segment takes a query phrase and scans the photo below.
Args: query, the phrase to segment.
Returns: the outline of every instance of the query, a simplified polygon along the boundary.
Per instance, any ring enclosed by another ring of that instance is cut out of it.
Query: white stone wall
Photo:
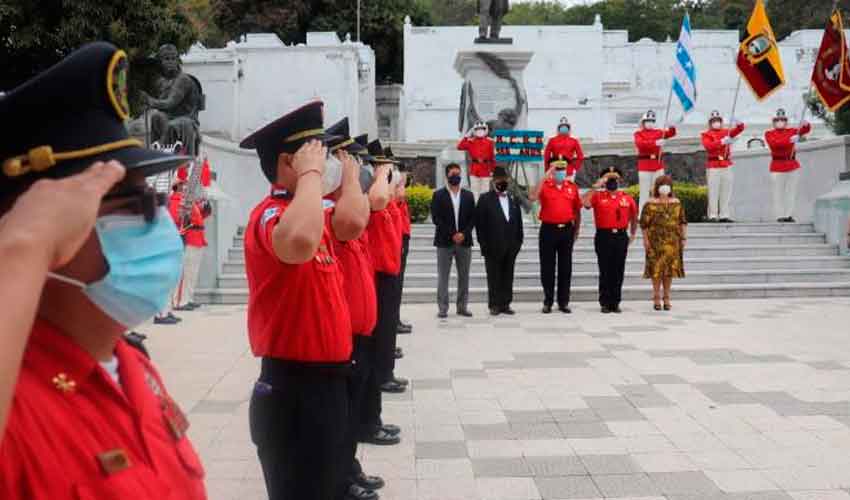
[[[663,117],[671,86],[671,71],[675,42],[660,43],[645,39],[630,44],[626,31],[607,31],[598,23],[590,26],[505,26],[502,35],[513,38],[515,48],[535,51],[534,56],[525,73],[525,84],[528,91],[530,128],[553,132],[560,116],[568,116],[577,135],[588,141],[622,140],[631,136],[638,116],[651,107]],[[452,67],[456,51],[464,49],[486,50],[486,46],[472,44],[477,27],[415,27],[409,24],[405,28],[405,66],[404,135],[407,141],[443,140],[456,137],[457,114],[462,80]],[[681,126],[684,135],[696,135],[704,126],[711,110],[718,109],[729,118],[738,76],[734,63],[738,44],[737,32],[728,30],[697,30],[693,32],[694,53],[698,74],[698,97],[696,110],[687,116]],[[822,35],[820,30],[797,31],[779,43],[787,81],[785,88],[759,104],[743,82],[735,116],[751,125],[749,135],[760,136],[778,107],[784,107],[795,120],[802,110],[801,94],[808,88],[813,63]],[[674,99],[670,119],[676,122],[681,116],[681,111]],[[816,135],[830,135],[824,128],[816,127]]]
[[[377,134],[375,106],[375,61],[372,49],[362,44],[348,41],[340,42],[334,34],[320,33],[308,38],[313,45],[286,46],[274,35],[265,34],[251,35],[238,43],[232,42],[224,49],[206,49],[195,45],[183,58],[184,70],[200,79],[207,98],[207,109],[200,114],[202,132],[218,136],[237,142],[254,131],[296,107],[316,98],[325,101],[325,122],[330,124],[345,116],[349,117],[353,133]]]

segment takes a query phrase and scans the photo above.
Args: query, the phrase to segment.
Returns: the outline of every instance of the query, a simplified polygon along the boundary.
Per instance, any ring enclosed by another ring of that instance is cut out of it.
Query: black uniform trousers
[[[343,454],[343,473],[339,478],[339,492],[343,497],[354,480],[354,477],[363,471],[356,457],[358,434],[360,430],[361,418],[370,382],[374,375],[374,343],[371,337],[356,334],[353,338],[352,365],[352,373],[348,384],[349,406],[349,419],[344,441]]]
[[[378,309],[377,314],[377,323],[372,335],[372,340],[374,344],[374,369],[368,381],[367,386],[360,431],[364,435],[369,435],[382,425],[381,416],[382,411],[380,385],[390,380],[393,375],[395,363],[395,353],[397,330],[399,318],[400,290],[400,277],[377,272],[376,277],[376,288]]]
[[[337,364],[324,367],[299,365],[271,358],[263,358],[261,374],[251,397],[249,415],[251,439],[256,446],[264,476],[269,500],[307,499],[312,500],[338,500],[337,486],[342,464],[340,456],[348,420],[348,375],[351,368],[347,365]]]
[[[484,256],[488,290],[488,308],[495,309],[501,310],[507,308],[511,303],[513,299],[513,287],[515,263],[518,254],[511,251],[500,255],[492,256],[488,254]]]
[[[401,264],[400,277],[400,290],[403,290],[404,282],[404,277],[406,269],[406,265],[409,251],[410,239],[410,235],[403,235],[402,244]]]
[[[570,299],[570,293],[572,269],[572,257],[575,227],[573,223],[561,224],[549,224],[543,223],[540,228],[539,235],[539,257],[541,268],[541,280],[544,291],[544,304],[550,306],[554,304],[555,294],[555,271],[557,263],[557,303],[560,308],[568,306]]]
[[[594,241],[595,251],[597,256],[599,271],[599,302],[602,307],[613,308],[618,307],[621,301],[625,267],[629,243],[629,238],[626,229],[609,230],[611,229],[597,229]]]

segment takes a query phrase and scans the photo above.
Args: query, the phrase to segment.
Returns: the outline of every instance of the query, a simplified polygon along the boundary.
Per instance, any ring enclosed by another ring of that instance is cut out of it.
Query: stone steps
[[[675,282],[676,297],[680,299],[850,295],[850,258],[840,256],[837,246],[826,244],[824,235],[815,231],[813,224],[748,223],[720,224],[693,223],[689,225],[689,245],[684,255],[687,277]],[[407,303],[433,302],[436,294],[436,257],[432,242],[434,227],[429,223],[413,225],[404,296]],[[247,303],[247,281],[245,275],[243,242],[241,232],[234,239],[218,280],[218,288],[198,291],[199,301],[219,303]],[[573,255],[573,301],[596,301],[598,269],[593,244],[594,227],[587,217]],[[517,301],[540,302],[542,295],[539,278],[537,227],[526,223],[526,241],[516,263],[515,293]],[[642,279],[644,252],[642,242],[636,242],[629,251],[624,289],[626,299],[644,300],[651,294],[649,281]],[[480,250],[475,246],[471,266],[471,300],[476,302],[486,301],[486,276]]]

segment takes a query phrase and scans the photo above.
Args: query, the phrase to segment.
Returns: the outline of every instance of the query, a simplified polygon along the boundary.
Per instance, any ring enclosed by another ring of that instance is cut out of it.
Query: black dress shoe
[[[381,477],[377,476],[367,475],[361,472],[355,476],[353,481],[357,485],[361,487],[372,491],[382,489],[385,485],[385,481]]]
[[[618,314],[621,314],[622,312],[621,308],[619,306],[615,306],[615,307],[611,309],[611,312]]]
[[[180,322],[176,317],[163,316],[161,317],[155,317],[153,322],[157,325],[174,325]]]
[[[542,309],[542,313],[545,314],[550,314],[552,311],[552,305],[544,305]]]
[[[171,312],[170,311],[167,315],[167,317],[171,318],[177,321],[178,323],[182,321],[182,319],[178,317]]]
[[[402,359],[404,356],[403,350],[399,347],[397,347],[394,352],[394,358],[397,359]]]
[[[408,334],[412,333],[412,329],[413,328],[408,325],[404,325],[400,323],[399,324],[396,330],[398,334]]]
[[[458,316],[467,317],[473,317],[473,314],[468,310],[459,310],[457,313]]]
[[[559,306],[559,311],[566,314],[570,314],[572,313],[571,309],[567,306]]]
[[[399,321],[399,325],[407,329],[412,330],[412,324],[406,322],[400,319]]]
[[[508,315],[515,315],[516,313],[513,309],[508,306],[505,307],[501,309],[501,313]]]
[[[446,319],[448,316],[447,312],[438,312],[438,313],[437,317],[441,319]]]
[[[376,432],[364,437],[360,440],[361,442],[381,446],[397,445],[402,439],[397,435],[393,435],[388,433],[380,427]]]
[[[192,311],[196,308],[192,307],[188,302],[187,304],[180,306],[174,307],[174,310],[183,312],[188,311]]]
[[[397,377],[393,375],[391,379],[391,382],[395,383],[404,387],[407,387],[409,384],[409,380],[401,377]]]
[[[498,316],[501,312],[499,309],[495,308],[491,308],[489,309],[491,317],[492,316]]]
[[[786,218],[786,222],[791,223],[796,223],[796,221],[792,216],[791,218],[790,216]]]
[[[379,497],[378,494],[371,490],[363,487],[358,484],[353,484],[349,486],[349,487],[344,497],[344,500],[378,500]]]
[[[719,219],[720,224],[721,223],[734,223],[735,221],[733,219],[729,218],[723,218]]]
[[[187,305],[191,306],[193,310],[194,309],[198,309],[202,307],[202,304],[193,302],[189,302]]]
[[[382,392],[389,393],[394,393],[396,394],[403,393],[407,390],[405,387],[392,381],[388,381],[383,384],[381,384],[380,389]]]
[[[601,306],[601,310],[600,308],[602,314],[608,314],[612,312],[612,311],[609,307],[605,306]]]
[[[398,425],[392,424],[382,424],[380,428],[381,429],[388,434],[395,436],[399,435],[401,433],[401,429]]]

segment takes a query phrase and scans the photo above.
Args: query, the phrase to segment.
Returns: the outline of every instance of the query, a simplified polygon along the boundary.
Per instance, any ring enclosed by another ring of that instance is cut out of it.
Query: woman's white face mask
[[[482,129],[477,129],[479,130],[475,130],[474,133],[475,137],[480,138],[486,137],[488,135],[487,134],[486,130]]]
[[[722,128],[723,123],[719,121],[715,121],[711,123],[711,128],[715,130],[718,130]]]
[[[659,194],[663,197],[668,197],[671,193],[672,189],[670,185],[665,184],[660,186],[659,186],[658,190]]]
[[[342,162],[333,155],[329,155],[326,160],[325,170],[322,176],[322,187],[323,197],[335,191],[340,187],[342,180]]]

